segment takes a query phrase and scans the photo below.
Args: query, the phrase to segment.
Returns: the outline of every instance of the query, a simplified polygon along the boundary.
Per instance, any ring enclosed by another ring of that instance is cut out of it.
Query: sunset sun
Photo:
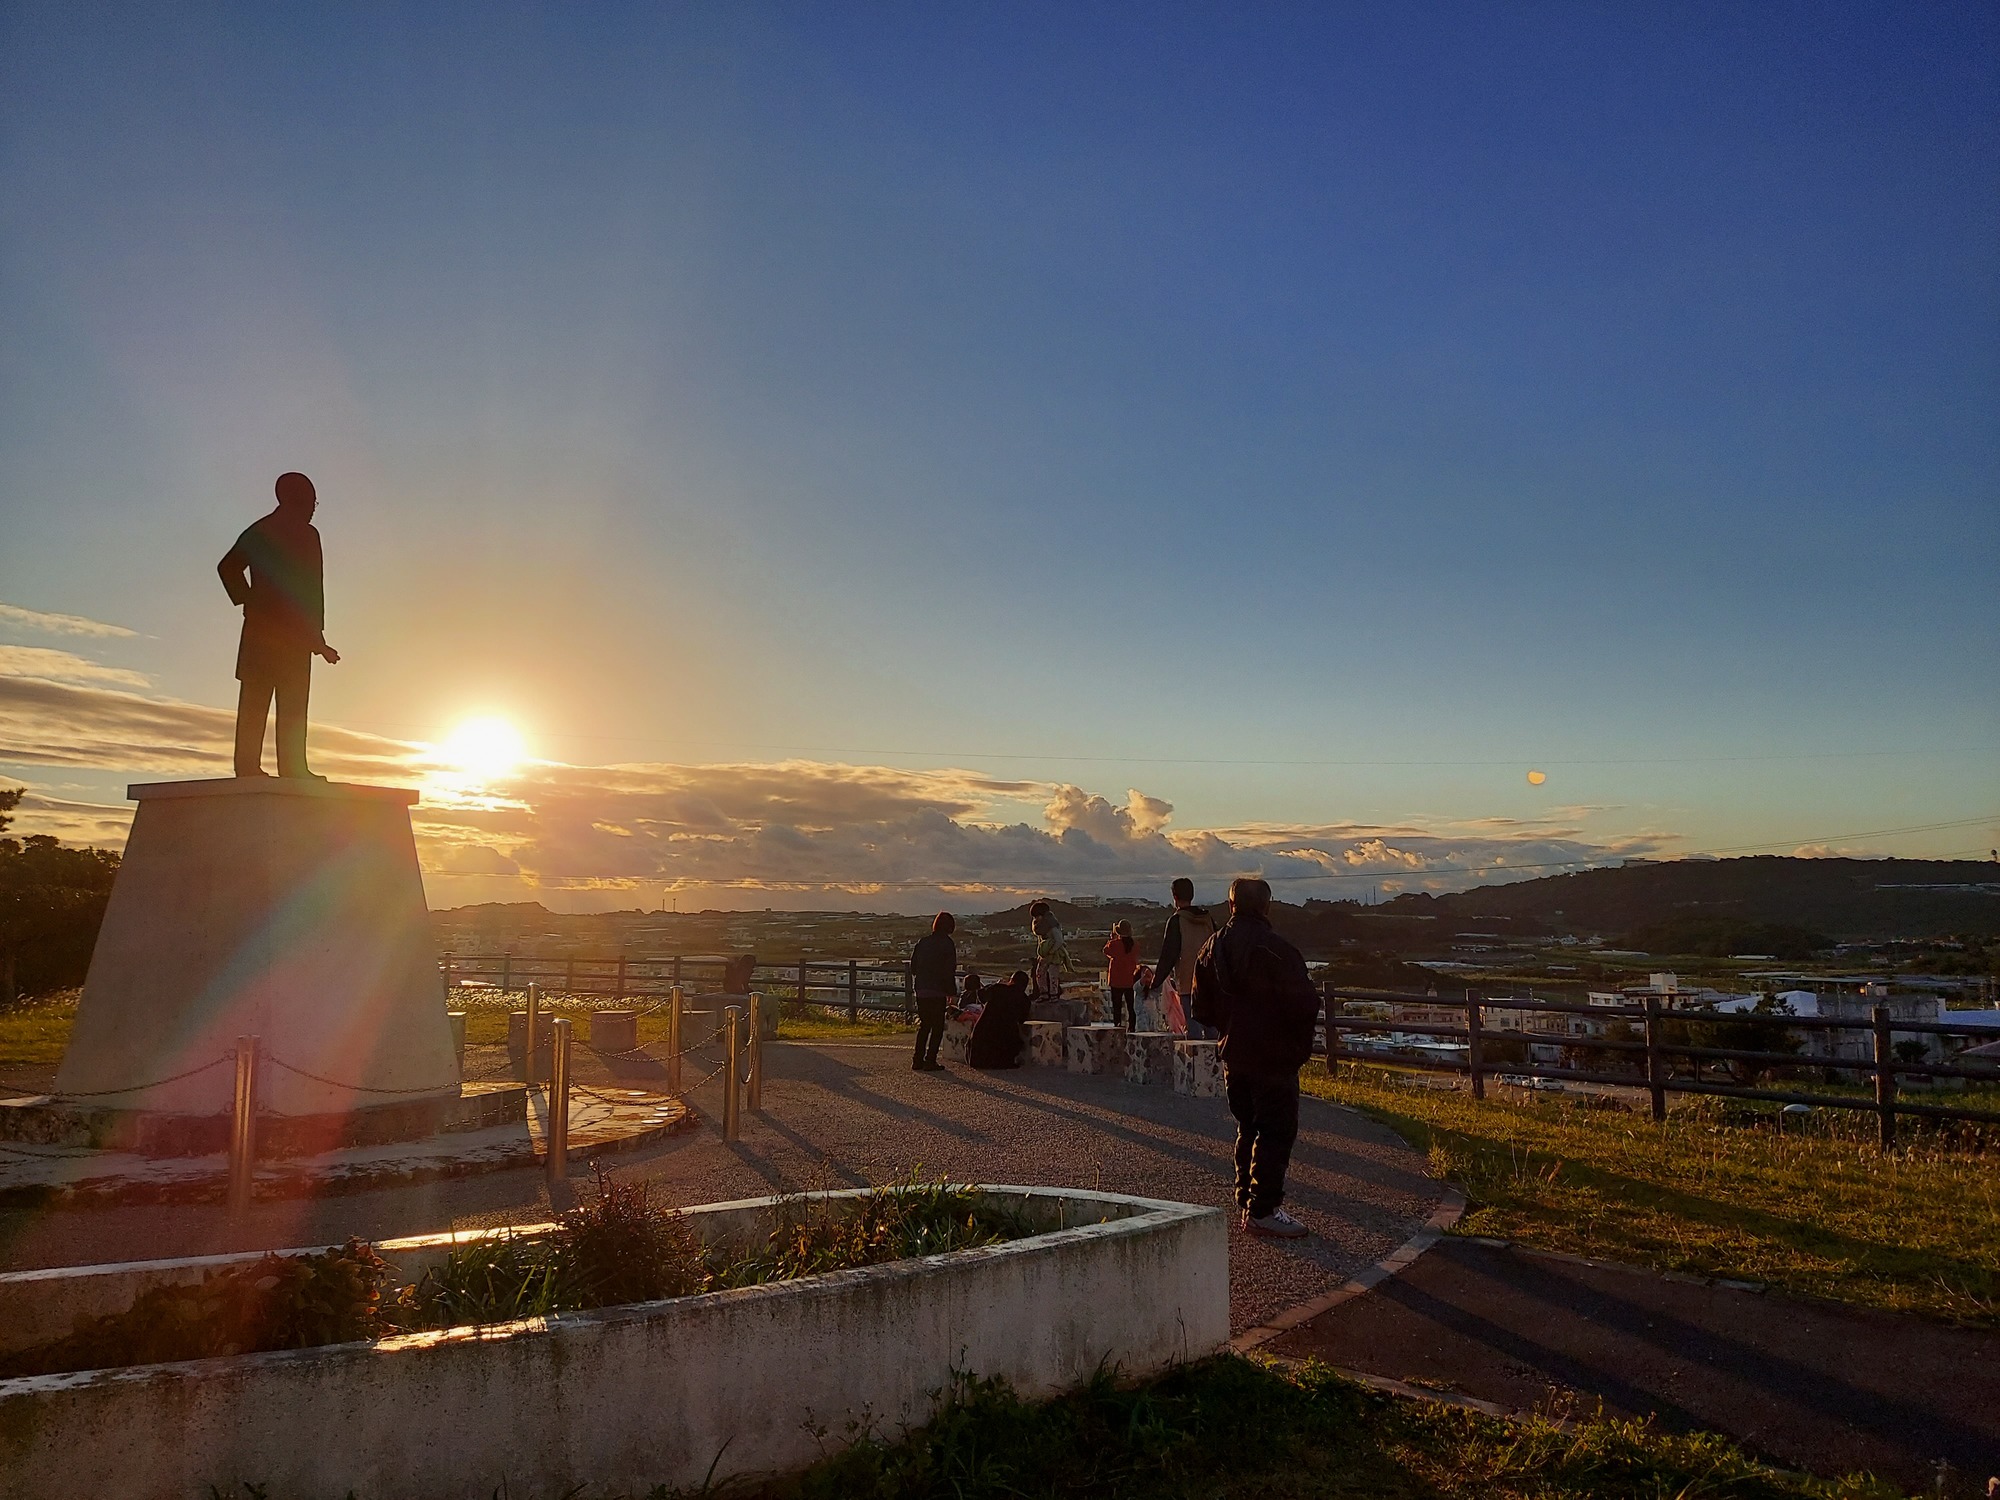
[[[467,777],[487,781],[503,778],[515,771],[526,758],[526,745],[519,731],[504,718],[486,716],[466,720],[454,728],[439,748],[442,756],[455,772]]]

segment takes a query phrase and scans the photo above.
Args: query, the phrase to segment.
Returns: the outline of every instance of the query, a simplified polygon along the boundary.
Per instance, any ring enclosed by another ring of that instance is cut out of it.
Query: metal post
[[[904,1018],[906,1022],[914,1019],[915,1013],[914,980],[913,969],[906,960],[903,965]]]
[[[556,1018],[553,1023],[552,1065],[547,1115],[546,1166],[548,1179],[552,1184],[566,1179],[569,1118],[570,1053],[572,1022],[566,1018]]]
[[[1893,1149],[1896,1141],[1895,1084],[1889,1009],[1885,1006],[1875,1006],[1872,1012],[1875,1088],[1879,1127],[1879,1144],[1884,1151]]]
[[[847,1017],[850,1023],[858,1021],[858,961],[850,959],[847,966]]]
[[[503,995],[511,992],[511,972],[512,958],[511,954],[505,954],[502,960],[499,990]]]
[[[1336,1075],[1340,1052],[1338,1020],[1343,1005],[1329,984],[1323,987],[1323,1004],[1326,1070],[1330,1077]]]
[[[622,1002],[626,995],[627,981],[627,957],[622,951],[617,959],[616,992],[616,999]]]
[[[443,985],[448,994],[454,987],[454,973],[453,956],[448,952],[442,956],[441,964]]]
[[[807,1003],[808,993],[808,967],[806,959],[802,957],[799,962],[798,968],[797,997],[798,1003],[802,1006]]]
[[[256,1105],[258,1082],[258,1054],[260,1037],[239,1035],[236,1045],[232,1124],[229,1152],[228,1208],[232,1217],[239,1217],[247,1211],[251,1200],[256,1152]]]
[[[678,986],[683,982],[683,960],[681,954],[677,953],[673,956],[671,977],[673,985]]]
[[[1468,989],[1467,1003],[1468,1060],[1472,1092],[1475,1099],[1485,1100],[1485,1082],[1482,1064],[1482,998]]]
[[[682,1019],[684,999],[682,988],[677,984],[670,989],[666,1040],[668,1053],[666,1064],[668,1093],[679,1094],[682,1082]]]
[[[724,1070],[723,1119],[723,1134],[725,1141],[735,1142],[739,1134],[739,1092],[741,1084],[740,1025],[741,1009],[735,1006],[728,1006],[725,1013],[726,1041],[726,1060]]]
[[[748,1062],[745,1106],[753,1112],[761,1112],[763,1068],[761,1025],[763,998],[759,993],[752,993],[749,999],[749,1019]]]
[[[1657,1122],[1666,1119],[1666,1095],[1663,1054],[1660,1049],[1662,1044],[1662,1025],[1660,1000],[1658,995],[1648,995],[1644,997],[1645,1021],[1646,1068],[1651,1100],[1651,1118]]]
[[[523,1072],[524,1082],[531,1086],[537,1081],[537,1066],[536,1062],[539,1007],[539,988],[537,982],[530,980],[526,989],[526,1030]]]

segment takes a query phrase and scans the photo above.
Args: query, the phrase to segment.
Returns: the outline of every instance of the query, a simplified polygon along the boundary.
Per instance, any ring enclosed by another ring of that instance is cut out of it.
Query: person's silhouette
[[[311,523],[317,504],[315,487],[305,474],[289,471],[275,481],[277,508],[248,527],[217,566],[231,602],[245,609],[236,672],[240,685],[233,768],[238,777],[260,776],[264,732],[274,693],[277,707],[277,761],[280,776],[319,779],[306,762],[306,729],[312,655],[319,655],[332,665],[340,656],[324,639],[323,561],[319,534]]]

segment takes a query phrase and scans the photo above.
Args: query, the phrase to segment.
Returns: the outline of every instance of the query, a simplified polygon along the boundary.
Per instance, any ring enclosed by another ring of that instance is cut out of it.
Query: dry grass
[[[1463,1186],[1472,1205],[1456,1232],[1689,1273],[1763,1281],[1783,1289],[1982,1326],[2000,1326],[2000,1157],[1921,1136],[1893,1154],[1878,1150],[1871,1119],[1820,1111],[1804,1126],[1753,1123],[1715,1098],[1677,1100],[1665,1123],[1568,1095],[1474,1101],[1468,1092],[1429,1088],[1382,1070],[1344,1068],[1339,1080],[1309,1072],[1307,1088],[1379,1118],[1429,1154],[1434,1174]]]

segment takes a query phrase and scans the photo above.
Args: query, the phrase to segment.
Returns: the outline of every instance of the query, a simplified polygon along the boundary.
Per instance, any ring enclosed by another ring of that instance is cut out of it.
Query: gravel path
[[[778,1043],[768,1047],[763,1115],[745,1114],[739,1141],[725,1144],[711,1122],[660,1147],[616,1159],[620,1176],[645,1176],[677,1203],[692,1204],[783,1190],[883,1183],[913,1168],[985,1181],[1092,1187],[1228,1208],[1231,1124],[1224,1102],[1044,1068],[985,1074],[955,1067],[931,1075],[911,1072],[907,1044],[892,1039],[867,1043]],[[218,1209],[141,1207],[11,1213],[0,1218],[0,1267],[9,1268],[199,1253],[226,1247],[315,1243],[352,1234],[376,1237],[546,1218],[552,1209],[538,1172],[510,1171],[489,1176],[312,1201],[259,1204],[250,1223],[233,1232]],[[1315,1232],[1305,1241],[1278,1244],[1232,1233],[1232,1324],[1238,1331],[1332,1288],[1403,1243],[1443,1197],[1419,1153],[1357,1114],[1309,1098],[1302,1101],[1301,1136],[1290,1173],[1288,1208]],[[712,1122],[719,1114],[715,1084],[696,1092],[695,1104]]]

